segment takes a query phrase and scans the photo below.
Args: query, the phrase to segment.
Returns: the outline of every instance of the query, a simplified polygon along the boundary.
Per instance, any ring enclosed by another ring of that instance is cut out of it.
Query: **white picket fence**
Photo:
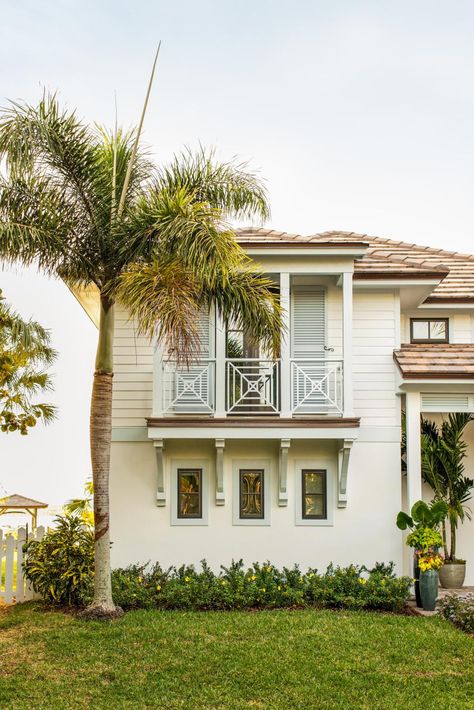
[[[21,527],[14,533],[4,534],[0,528],[0,603],[7,604],[16,603],[39,598],[24,577],[23,568],[23,546],[26,540],[26,529]],[[43,527],[39,527],[34,531],[28,533],[28,540],[41,540],[45,531]]]

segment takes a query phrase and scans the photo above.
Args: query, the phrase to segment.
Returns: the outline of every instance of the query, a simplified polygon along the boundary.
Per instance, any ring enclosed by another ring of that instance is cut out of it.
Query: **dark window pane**
[[[202,470],[198,469],[192,470],[188,470],[178,469],[178,518],[202,518]]]
[[[264,474],[263,470],[240,470],[240,518],[244,519],[249,518],[264,518],[264,501],[263,497],[264,479]]]
[[[305,519],[325,519],[327,516],[327,494],[326,477],[327,475],[325,470],[302,470],[302,517]]]

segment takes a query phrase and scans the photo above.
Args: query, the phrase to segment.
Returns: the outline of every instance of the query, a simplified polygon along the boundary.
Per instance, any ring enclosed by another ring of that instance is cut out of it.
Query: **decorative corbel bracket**
[[[215,501],[216,505],[221,506],[225,505],[224,480],[224,457],[225,439],[215,439],[216,455],[216,484]]]
[[[164,475],[164,439],[155,439],[153,442],[155,449],[157,472],[157,480],[156,503],[158,507],[164,507],[166,504],[166,499]]]
[[[341,442],[342,445],[339,451],[338,470],[338,508],[345,508],[347,505],[347,486],[349,462],[353,443],[353,440],[345,439]]]
[[[288,454],[291,442],[291,439],[281,439],[280,442],[279,465],[279,475],[278,498],[278,504],[280,507],[284,507],[288,505]]]

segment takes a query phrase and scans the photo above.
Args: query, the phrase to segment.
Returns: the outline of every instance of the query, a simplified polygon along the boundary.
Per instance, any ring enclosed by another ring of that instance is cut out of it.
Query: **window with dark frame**
[[[177,507],[178,505],[177,516],[180,519],[198,519],[202,518],[202,469],[178,469],[177,476]]]
[[[411,343],[449,343],[449,318],[410,318],[410,339]]]
[[[264,519],[264,470],[258,469],[241,469],[239,473],[239,515],[240,519]]]
[[[327,519],[327,474],[326,470],[303,469],[302,472],[302,518],[310,520]]]

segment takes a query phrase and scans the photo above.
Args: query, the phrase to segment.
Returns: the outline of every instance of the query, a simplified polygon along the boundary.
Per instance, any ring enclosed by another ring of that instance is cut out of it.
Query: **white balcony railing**
[[[226,359],[226,411],[230,414],[274,414],[280,412],[280,364],[278,360],[243,359]]]
[[[163,414],[213,414],[215,410],[216,387],[225,387],[226,397],[226,414],[267,415],[280,413],[281,384],[280,379],[281,364],[279,360],[269,360],[254,358],[225,359],[225,382],[216,382],[216,363],[214,359],[194,362],[187,367],[168,360],[163,363],[162,377],[163,389]],[[291,359],[290,396],[292,413],[296,415],[302,414],[343,415],[343,364],[341,360],[310,359]]]
[[[163,366],[163,410],[165,414],[213,413],[215,404],[215,360],[205,360],[194,362],[188,366],[180,365],[173,361],[164,361]]]
[[[330,414],[343,415],[343,364],[341,360],[326,360],[321,359],[291,360],[291,401],[293,414]]]

